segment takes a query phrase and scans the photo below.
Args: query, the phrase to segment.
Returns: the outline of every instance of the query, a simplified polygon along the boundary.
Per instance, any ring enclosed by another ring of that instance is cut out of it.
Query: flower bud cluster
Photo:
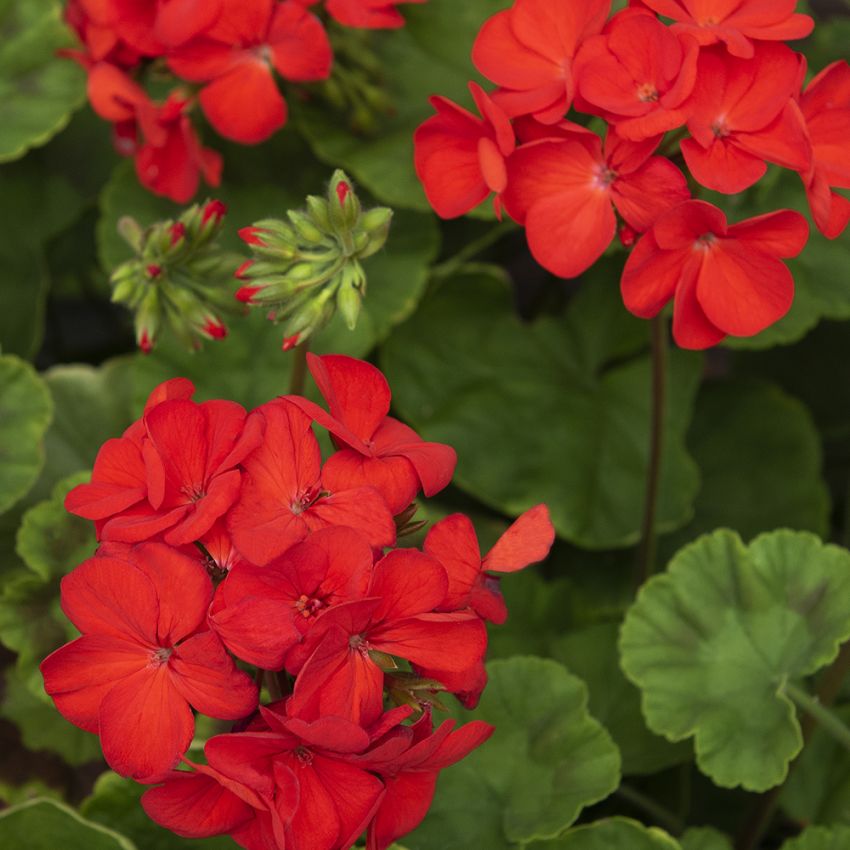
[[[233,310],[231,297],[225,285],[238,261],[238,257],[223,250],[217,243],[227,208],[220,201],[214,200],[187,209],[178,219],[159,222],[145,229],[129,216],[119,220],[119,231],[137,255],[120,266],[111,275],[112,302],[125,304],[135,315],[136,340],[141,350],[146,353],[152,350],[163,330],[168,329],[188,348],[198,348],[204,339],[223,339],[228,333],[220,313]]]
[[[285,350],[303,341],[326,325],[338,310],[351,330],[356,327],[368,283],[362,261],[379,251],[387,240],[393,211],[383,206],[364,211],[348,177],[338,169],[334,174],[325,197],[308,196],[305,209],[288,211],[286,220],[264,219],[240,231],[240,236],[251,247],[254,257],[243,264],[235,274],[244,284],[236,293],[237,299],[250,305],[263,307],[271,320],[283,323]]]

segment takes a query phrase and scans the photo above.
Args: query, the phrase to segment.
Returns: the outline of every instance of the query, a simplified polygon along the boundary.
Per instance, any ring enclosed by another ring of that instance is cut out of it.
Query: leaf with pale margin
[[[62,20],[60,4],[54,0],[1,0],[0,5],[0,31],[4,35],[0,42],[0,114],[4,115],[0,127],[0,163],[19,158],[30,148],[44,144],[66,126],[73,112],[85,99],[85,71],[75,62],[57,55],[56,50],[74,43],[69,30]]]
[[[839,825],[833,827],[813,826],[809,827],[800,835],[785,842],[780,850],[846,850],[850,845],[850,827]]]
[[[37,798],[0,811],[0,846],[7,848],[19,848],[27,850],[108,850],[136,850],[135,844],[124,836],[99,824],[90,822],[69,806],[54,800],[43,798]]]
[[[43,381],[29,364],[14,356],[0,356],[0,513],[9,509],[28,492],[36,480],[44,463],[43,439],[52,417],[52,405],[49,393]]]
[[[733,850],[731,840],[723,833],[711,827],[693,827],[685,831],[680,840],[682,850]]]
[[[779,531],[759,536],[747,547],[733,531],[719,530],[696,541],[676,554],[665,574],[654,577],[644,586],[623,623],[620,644],[623,671],[643,692],[643,709],[649,728],[675,742],[694,735],[698,768],[720,786],[763,791],[785,780],[789,763],[802,749],[802,737],[794,706],[782,690],[787,681],[812,674],[835,658],[840,644],[850,636],[850,554],[807,533]]]
[[[383,345],[381,363],[393,389],[396,408],[428,439],[454,445],[460,458],[454,483],[489,506],[514,517],[543,500],[548,505],[558,534],[586,548],[610,548],[634,544],[639,539],[648,464],[651,396],[647,325],[626,313],[614,282],[619,265],[604,261],[579,290],[563,318],[545,317],[524,325],[513,312],[508,286],[500,269],[484,266],[469,267],[450,277]],[[702,366],[698,355],[676,351],[670,357],[667,422],[656,525],[669,531],[688,521],[698,486],[698,472],[683,443]]]
[[[526,656],[488,663],[489,683],[475,712],[457,711],[458,720],[481,719],[497,727],[491,739],[468,756],[461,765],[442,774],[433,807],[421,826],[405,841],[412,850],[428,850],[433,847],[495,848],[555,837],[576,820],[582,809],[607,797],[620,783],[620,758],[617,748],[604,728],[587,711],[587,687],[555,661]]]
[[[556,840],[532,845],[530,850],[681,850],[679,843],[666,832],[656,827],[647,827],[634,820],[621,817],[615,817],[572,829]]]

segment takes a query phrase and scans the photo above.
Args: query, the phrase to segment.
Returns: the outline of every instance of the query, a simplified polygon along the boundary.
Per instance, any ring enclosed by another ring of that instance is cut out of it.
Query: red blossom
[[[804,218],[796,212],[783,210],[729,225],[720,209],[702,201],[689,201],[661,216],[650,231],[643,236],[629,257],[622,278],[622,293],[627,308],[636,315],[646,318],[656,315],[670,299],[674,299],[673,334],[677,343],[684,348],[701,349],[716,344],[727,335],[752,336],[782,318],[791,306],[795,289],[791,273],[781,260],[798,255],[808,239],[808,227]]]
[[[162,544],[148,543],[127,553],[126,560],[96,556],[83,563],[62,580],[62,609],[83,635],[54,652],[40,665],[46,688],[62,715],[82,728],[100,735],[106,761],[119,773],[139,779],[155,779],[172,767],[191,742],[194,725],[190,706],[221,719],[239,719],[256,707],[257,690],[245,674],[237,670],[217,637],[204,626],[213,584],[196,562]]]
[[[319,356],[307,354],[309,369],[330,410],[330,414],[304,398],[291,400],[333,435],[344,446],[327,460],[322,471],[323,483],[332,490],[363,486],[372,486],[381,494],[394,516],[408,507],[421,488],[427,497],[434,495],[450,483],[456,463],[456,453],[448,446],[423,441],[413,430],[388,415],[391,399],[390,388],[385,378],[377,368],[363,361],[340,355]]]

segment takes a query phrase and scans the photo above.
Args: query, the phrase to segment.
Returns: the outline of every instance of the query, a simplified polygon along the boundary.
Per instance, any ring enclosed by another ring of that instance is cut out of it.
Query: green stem
[[[850,752],[850,729],[826,706],[820,700],[817,696],[813,696],[803,689],[791,683],[787,683],[784,689],[787,696],[803,711],[812,718],[826,733],[830,735],[846,749]]]
[[[654,821],[673,835],[679,835],[684,831],[685,825],[682,820],[655,800],[630,786],[622,783],[615,794],[650,817]]]
[[[278,674],[274,671],[269,671],[267,670],[264,677],[266,686],[269,692],[270,701],[275,702],[283,698],[283,694],[278,676]]]
[[[445,261],[432,268],[432,276],[446,277],[454,273],[457,269],[501,239],[504,235],[515,230],[517,226],[511,221],[505,220],[494,226],[477,239],[469,243],[457,253]]]
[[[667,330],[665,320],[659,315],[652,319],[651,328],[652,390],[651,427],[649,456],[640,544],[637,556],[636,582],[639,587],[652,575],[655,570],[657,544],[656,519],[664,434],[667,380]]]
[[[289,390],[289,395],[302,395],[304,391],[307,368],[307,354],[309,350],[309,341],[304,341],[296,346],[293,352],[294,356],[290,381]]]

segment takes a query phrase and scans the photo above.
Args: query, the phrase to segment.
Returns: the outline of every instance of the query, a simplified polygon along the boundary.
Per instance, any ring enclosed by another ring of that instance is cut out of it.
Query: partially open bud
[[[228,285],[241,258],[222,250],[217,243],[226,209],[220,201],[210,201],[190,207],[176,220],[161,221],[145,229],[129,216],[119,221],[119,231],[137,255],[114,270],[111,277],[113,302],[124,304],[135,313],[136,338],[140,348],[147,353],[154,347],[162,331],[168,330],[188,348],[198,348],[202,340],[222,339],[228,333],[220,314],[236,311]]]
[[[392,218],[392,209],[376,208],[364,212],[350,179],[338,169],[332,177],[325,197],[308,196],[305,209],[287,211],[285,220],[265,219],[240,230],[240,236],[250,246],[253,257],[238,268],[236,276],[243,284],[235,293],[236,300],[254,306],[263,306],[272,320],[283,323],[284,351],[293,339],[299,344],[328,323],[338,309],[352,331],[358,320],[366,290],[367,278],[361,261],[378,251],[386,243]]]

